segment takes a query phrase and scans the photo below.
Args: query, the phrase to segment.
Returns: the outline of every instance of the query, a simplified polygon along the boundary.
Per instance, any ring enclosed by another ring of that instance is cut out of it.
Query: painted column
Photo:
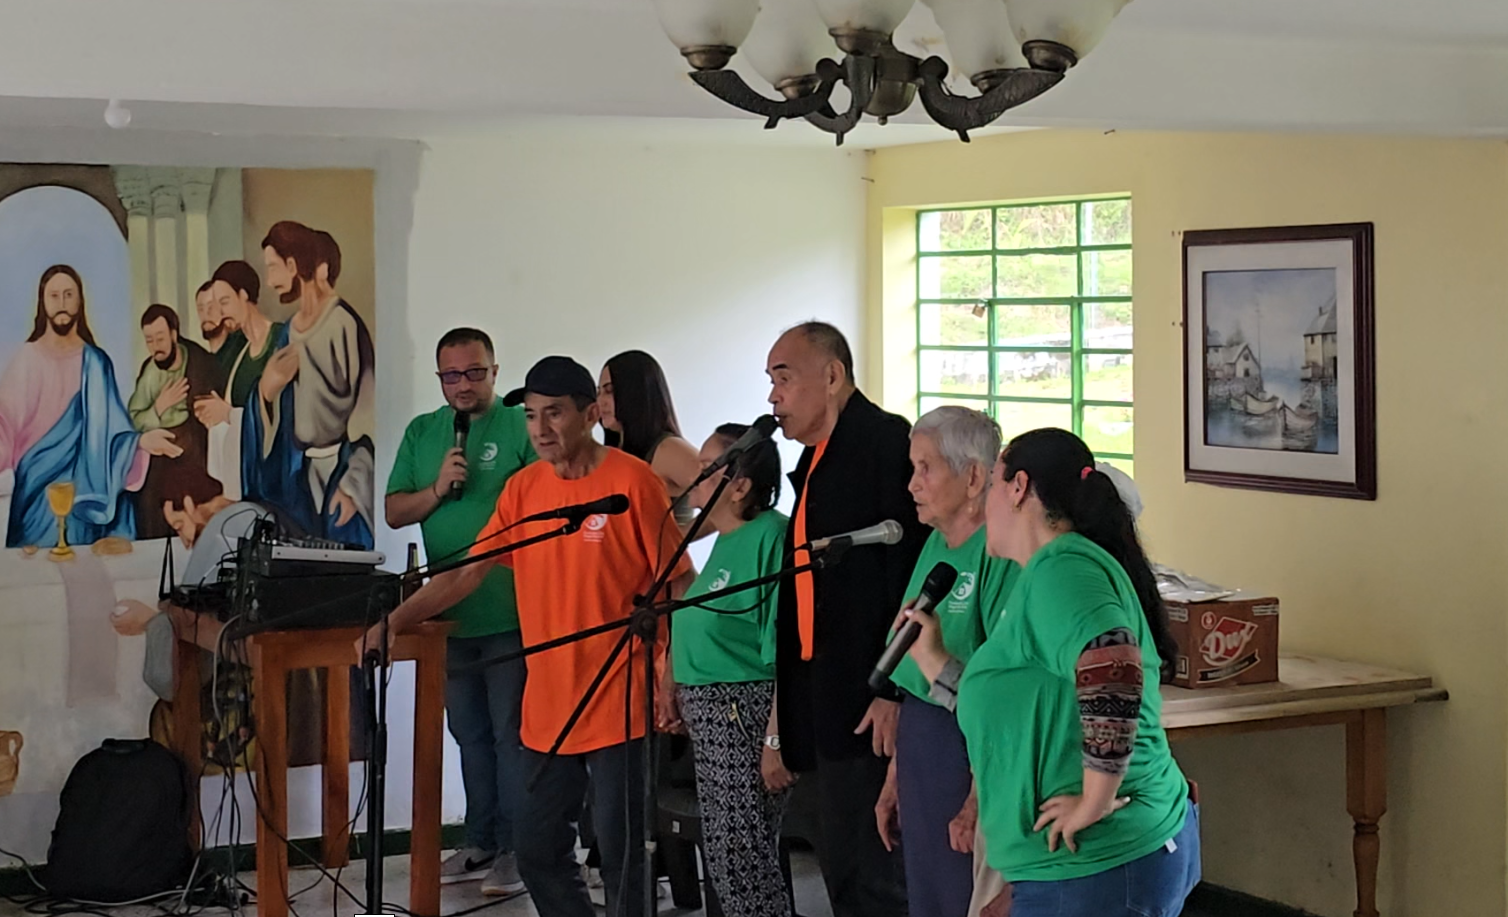
[[[180,168],[180,190],[184,211],[184,278],[186,282],[185,294],[187,298],[180,311],[184,328],[199,328],[198,320],[193,308],[193,299],[198,288],[210,278],[212,267],[210,263],[208,211],[215,175],[214,168]]]
[[[150,241],[151,192],[146,168],[139,166],[117,166],[111,169],[117,193],[127,213],[127,239],[130,274],[133,326],[152,301],[152,269]]]
[[[182,313],[179,291],[179,277],[178,225],[182,207],[178,169],[151,167],[147,169],[152,204],[153,242],[154,261],[152,279],[152,299]]]

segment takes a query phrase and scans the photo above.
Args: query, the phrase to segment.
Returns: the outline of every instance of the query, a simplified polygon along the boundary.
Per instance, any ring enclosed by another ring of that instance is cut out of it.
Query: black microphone
[[[513,523],[511,527],[527,523],[559,519],[566,519],[578,524],[590,516],[599,515],[617,515],[628,511],[630,505],[629,498],[623,494],[613,494],[587,503],[571,505],[530,515]]]
[[[873,544],[894,545],[902,540],[904,532],[900,524],[893,520],[887,520],[865,528],[834,536],[823,538],[810,542],[806,549],[813,553],[831,550],[841,551],[853,547]]]
[[[765,414],[756,419],[746,432],[711,463],[692,484],[692,488],[734,462],[750,450],[771,437],[779,423],[773,415]]]
[[[461,411],[457,411],[454,420],[454,448],[461,450],[464,458],[464,453],[467,441],[471,419],[469,414]],[[450,488],[450,494],[452,498],[460,498],[464,486],[462,481],[453,481]]]
[[[883,652],[868,681],[871,690],[877,693],[883,691],[896,667],[918,637],[922,626],[914,620],[907,620],[896,633],[894,638]],[[920,594],[913,607],[916,613],[930,613],[930,609],[951,592],[958,575],[957,569],[945,562],[939,562],[931,570],[924,581]]]

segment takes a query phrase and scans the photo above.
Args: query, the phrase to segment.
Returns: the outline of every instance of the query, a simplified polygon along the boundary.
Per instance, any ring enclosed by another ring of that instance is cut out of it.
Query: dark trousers
[[[822,839],[818,853],[834,917],[906,917],[907,907],[903,866],[899,853],[886,852],[875,825],[874,807],[885,782],[889,760],[868,754],[836,761],[819,757],[816,773],[804,775],[804,779],[816,778]]]
[[[594,917],[595,911],[587,893],[574,852],[582,806],[590,782],[594,822],[602,856],[601,870],[607,898],[607,917],[642,917],[644,852],[642,844],[642,739],[578,755],[561,755],[546,765],[536,784],[522,796],[516,817],[515,847],[520,873],[540,917]],[[525,780],[532,778],[546,755],[525,747],[522,756]]]
[[[966,917],[973,887],[973,857],[952,850],[948,827],[968,797],[972,781],[965,741],[954,715],[946,709],[908,695],[901,708],[897,745],[897,775],[900,824],[910,917]]]
[[[478,670],[451,674],[446,681],[446,701],[449,729],[459,748],[463,784],[466,797],[466,846],[489,852],[512,852],[516,802],[522,791],[521,745],[519,739],[522,694],[526,678],[525,661],[520,658]],[[454,668],[521,649],[519,630],[504,633],[474,638],[449,638],[446,662]]]

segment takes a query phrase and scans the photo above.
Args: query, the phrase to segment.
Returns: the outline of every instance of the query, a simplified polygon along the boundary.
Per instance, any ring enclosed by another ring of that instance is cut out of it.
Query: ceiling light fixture
[[[127,127],[131,120],[131,111],[127,108],[123,107],[118,99],[109,99],[104,114],[104,121],[112,128],[119,129]]]
[[[767,129],[786,119],[801,118],[836,136],[838,144],[868,114],[883,123],[907,109],[918,96],[933,121],[969,141],[968,132],[991,123],[1007,111],[1049,90],[1099,42],[1127,0],[924,0],[942,31],[954,67],[968,76],[979,95],[957,94],[946,85],[950,63],[935,55],[923,59],[898,50],[892,38],[916,0],[654,0],[665,33],[692,66],[691,78],[707,92],[741,109],[765,117]],[[771,100],[726,67],[740,47],[754,70],[782,96]],[[833,108],[830,97],[840,83],[849,91],[849,103],[842,113]],[[842,52],[841,63],[831,58],[834,46]]]

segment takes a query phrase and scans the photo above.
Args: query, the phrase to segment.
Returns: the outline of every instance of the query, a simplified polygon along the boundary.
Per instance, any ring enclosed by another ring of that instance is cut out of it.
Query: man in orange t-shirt
[[[540,459],[509,478],[490,522],[480,532],[474,554],[558,528],[560,521],[525,523],[502,534],[512,523],[534,514],[618,494],[629,497],[625,514],[591,516],[576,533],[519,550],[500,559],[513,568],[521,634],[526,647],[628,616],[678,546],[680,534],[670,515],[671,502],[659,477],[643,461],[596,443],[591,434],[598,421],[595,384],[589,370],[567,357],[544,358],[528,372],[524,386],[506,395],[504,405],[524,404],[531,442]],[[593,917],[594,911],[573,855],[577,822],[590,780],[609,913],[642,917],[641,741],[646,741],[639,648],[632,642],[635,670],[629,735],[625,737],[626,654],[621,654],[552,762],[517,808],[515,846],[519,870],[540,917]],[[525,779],[531,778],[621,634],[611,632],[528,657],[521,727]],[[388,627],[394,635],[449,608],[480,584],[490,564],[483,562],[438,575],[391,613]],[[683,595],[695,573],[684,556],[670,579],[667,598]],[[381,637],[376,629],[367,634],[357,652]],[[623,910],[616,909],[621,887]]]

